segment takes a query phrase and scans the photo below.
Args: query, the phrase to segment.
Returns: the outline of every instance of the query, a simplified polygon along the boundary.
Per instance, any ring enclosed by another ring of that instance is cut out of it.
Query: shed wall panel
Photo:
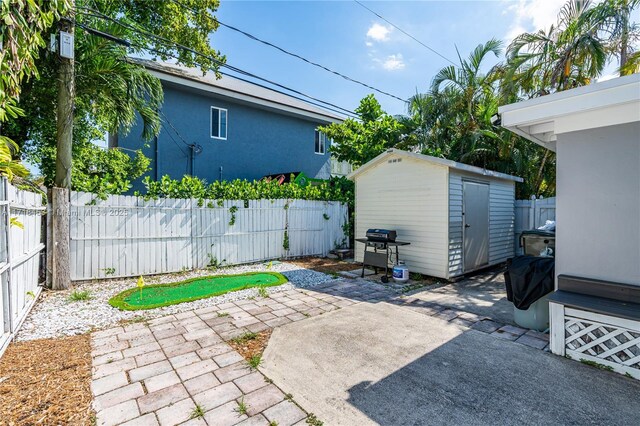
[[[384,228],[398,230],[398,240],[410,241],[410,246],[400,248],[400,258],[405,261],[411,271],[441,277],[446,277],[448,259],[447,255],[448,211],[447,167],[427,164],[421,161],[405,158],[398,162],[398,157],[392,155],[389,160],[356,177],[355,235],[363,238],[368,228]],[[361,262],[363,258],[363,244],[357,244],[355,248],[355,260]]]
[[[503,262],[514,255],[514,244],[513,235],[515,224],[515,186],[513,182],[500,179],[487,179],[474,175],[452,170],[449,176],[449,250],[448,256],[449,262],[448,270],[450,278],[463,274],[463,219],[462,215],[463,197],[463,179],[467,178],[472,180],[485,182],[489,184],[490,211],[489,216],[489,266]]]
[[[509,258],[514,256],[514,238],[513,238],[515,227],[515,185],[513,182],[501,180],[491,180],[490,189],[490,225],[489,234],[490,240],[489,263],[493,265],[505,261]]]

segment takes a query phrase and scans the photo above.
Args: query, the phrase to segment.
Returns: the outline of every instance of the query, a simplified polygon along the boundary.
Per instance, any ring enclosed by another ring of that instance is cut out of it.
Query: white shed
[[[514,226],[515,182],[522,182],[521,178],[439,158],[394,149],[390,149],[364,165],[348,176],[355,181],[355,236],[364,237],[368,228],[380,228],[396,230],[398,239],[412,244],[400,249],[400,260],[404,260],[411,271],[448,279],[476,270],[503,262],[514,255]],[[355,260],[362,262],[364,246],[355,246]]]

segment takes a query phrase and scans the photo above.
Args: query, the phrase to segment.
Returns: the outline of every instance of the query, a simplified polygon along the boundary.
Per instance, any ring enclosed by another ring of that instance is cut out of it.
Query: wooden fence
[[[39,286],[40,254],[44,247],[42,236],[42,219],[45,209],[41,195],[31,192],[19,190],[8,183],[5,178],[0,178],[0,185],[0,307],[0,355],[4,352],[11,339],[20,326],[39,295],[42,287]]]
[[[106,201],[96,200],[94,194],[71,192],[70,251],[72,280],[132,276],[165,273],[200,268],[213,264],[230,265],[309,255],[326,255],[331,250],[347,241],[343,228],[347,220],[347,205],[336,202],[288,200],[224,201],[220,206],[216,200],[205,200],[202,204],[194,199],[164,199],[145,201],[141,198],[130,196],[110,196]]]
[[[537,228],[545,224],[547,220],[555,220],[556,206],[556,200],[554,196],[553,198],[545,198],[537,199],[533,198],[528,200],[516,200],[515,209],[515,240],[516,254],[523,254],[523,250],[520,246],[519,242],[519,238],[522,231]]]

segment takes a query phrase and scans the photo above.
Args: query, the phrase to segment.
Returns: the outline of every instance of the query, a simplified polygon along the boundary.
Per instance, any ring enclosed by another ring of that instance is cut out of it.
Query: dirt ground
[[[287,260],[287,262],[309,269],[328,274],[336,274],[341,271],[351,271],[361,266],[361,264],[351,263],[335,259],[311,257],[292,260]]]
[[[93,425],[90,383],[91,376],[90,335],[86,334],[64,338],[35,340],[10,344],[0,361],[0,425],[20,426],[27,425]]]
[[[270,329],[252,335],[252,338],[244,339],[233,339],[228,341],[227,343],[249,362],[253,357],[261,357],[261,356],[269,341],[272,330]]]

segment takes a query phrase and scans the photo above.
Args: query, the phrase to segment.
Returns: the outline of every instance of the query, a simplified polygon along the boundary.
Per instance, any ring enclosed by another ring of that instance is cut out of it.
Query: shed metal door
[[[487,184],[470,181],[463,181],[463,228],[464,250],[463,254],[464,266],[464,271],[471,271],[488,264],[489,246],[489,185]]]

